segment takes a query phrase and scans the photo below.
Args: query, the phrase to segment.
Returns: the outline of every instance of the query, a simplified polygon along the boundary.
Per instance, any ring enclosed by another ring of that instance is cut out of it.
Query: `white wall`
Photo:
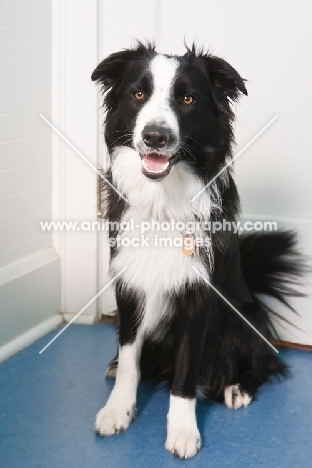
[[[47,250],[52,247],[52,233],[43,233],[40,228],[39,221],[49,219],[51,215],[52,196],[51,187],[52,164],[51,157],[51,133],[39,116],[42,111],[49,119],[51,112],[51,0],[0,0],[0,192],[0,291],[0,312],[1,328],[0,345],[44,320],[59,312],[59,261],[54,251],[46,255]],[[49,300],[45,306],[45,297]]]
[[[51,206],[51,138],[50,133],[39,117],[40,111],[50,115],[51,101],[50,97],[51,47],[50,2],[44,1],[1,0],[0,27],[0,58],[1,62],[0,87],[0,205],[0,266],[50,246],[52,242],[50,233],[42,233],[38,221],[50,216]]]
[[[184,53],[183,36],[189,44],[194,39],[208,47],[216,54],[228,60],[247,81],[248,97],[243,99],[238,107],[236,137],[239,148],[243,146],[276,114],[280,116],[272,126],[236,163],[237,182],[240,189],[244,212],[259,213],[301,217],[312,217],[311,201],[312,197],[307,177],[312,165],[309,143],[310,111],[308,103],[312,103],[312,89],[310,85],[312,68],[312,53],[311,26],[312,4],[306,0],[300,2],[300,6],[291,1],[275,0],[265,0],[249,2],[241,0],[212,2],[171,0],[162,4],[161,25],[161,50],[173,53]],[[179,15],[180,10],[188,13]],[[174,22],[174,33],[171,31]]]
[[[241,0],[232,1],[228,0],[212,1],[192,0],[116,1],[100,0],[100,59],[112,52],[131,44],[134,37],[142,40],[155,38],[158,50],[165,53],[183,54],[184,50],[184,38],[189,45],[194,40],[230,62],[244,78],[248,79],[247,85],[249,96],[243,98],[237,108],[237,120],[236,129],[237,151],[250,141],[277,113],[278,118],[272,125],[235,163],[236,180],[240,192],[244,217],[257,219],[260,215],[276,220],[281,228],[296,229],[299,233],[302,250],[312,258],[312,198],[310,184],[312,161],[310,146],[310,104],[312,100],[311,74],[312,70],[312,49],[311,26],[312,4],[306,0],[299,3],[282,0],[265,0],[249,2]],[[310,312],[312,297],[293,301],[302,316],[298,319],[291,317],[304,332],[296,332],[291,329],[279,329],[283,339],[312,345],[312,316]],[[306,285],[305,292],[311,292]],[[312,277],[306,280],[311,284]]]

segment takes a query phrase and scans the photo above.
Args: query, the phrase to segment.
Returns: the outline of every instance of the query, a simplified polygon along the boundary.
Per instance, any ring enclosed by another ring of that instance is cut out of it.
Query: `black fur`
[[[223,401],[225,387],[232,384],[239,384],[241,390],[253,397],[258,387],[270,377],[287,375],[287,367],[267,344],[230,308],[206,285],[206,284],[192,285],[187,284],[177,293],[170,293],[171,313],[155,332],[156,336],[145,339],[140,360],[141,378],[166,380],[170,383],[172,394],[192,399],[198,386],[206,396]],[[187,163],[205,183],[215,176],[231,157],[231,146],[233,142],[232,124],[234,119],[231,101],[237,101],[241,94],[247,95],[244,79],[227,62],[193,47],[182,56],[176,57],[180,63],[174,87],[174,98],[171,105],[178,118],[181,136],[179,159]],[[287,296],[296,295],[295,285],[301,272],[301,263],[295,249],[295,236],[291,233],[253,234],[239,238],[235,233],[226,231],[211,236],[214,259],[214,266],[210,278],[215,287],[270,341],[274,335],[274,328],[270,319],[271,310],[258,298],[258,294],[272,296],[288,306]],[[113,54],[100,63],[91,78],[101,84],[104,94],[104,104],[107,111],[105,137],[110,153],[116,145],[134,146],[127,136],[131,132],[141,104],[129,98],[133,90],[142,89],[148,98],[153,93],[148,68],[149,61],[157,54],[153,46],[140,44],[135,48]],[[136,303],[140,300],[138,291],[123,290],[121,279],[117,286],[117,301],[119,309],[119,341],[121,345],[134,341],[140,320]],[[212,210],[209,218],[213,221],[221,220],[235,221],[239,213],[239,199],[236,186],[229,169],[227,181],[220,176],[216,181],[216,187],[220,194],[219,209]],[[128,205],[110,187],[106,187],[108,208],[107,219],[119,221]],[[196,101],[194,107],[184,108],[181,104],[181,97],[186,93],[194,93]],[[116,357],[111,364],[111,371],[118,363]],[[202,262],[208,266],[208,259],[202,254]],[[117,232],[111,232],[111,236],[116,236]]]

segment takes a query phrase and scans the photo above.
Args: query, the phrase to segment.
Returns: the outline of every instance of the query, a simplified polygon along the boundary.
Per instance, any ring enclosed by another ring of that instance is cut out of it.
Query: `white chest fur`
[[[129,205],[121,221],[132,222],[133,229],[120,232],[121,239],[129,238],[129,242],[133,239],[141,239],[140,246],[127,246],[122,241],[111,264],[112,273],[116,274],[127,265],[122,277],[124,285],[141,293],[145,300],[146,308],[145,320],[146,328],[150,328],[157,319],[165,312],[166,306],[164,299],[167,293],[177,291],[186,284],[201,282],[200,276],[191,268],[193,266],[206,276],[207,272],[196,250],[193,255],[188,256],[183,253],[180,242],[182,235],[177,229],[161,230],[161,222],[195,222],[196,217],[208,219],[210,212],[210,192],[208,188],[192,205],[190,201],[203,187],[202,183],[188,167],[180,162],[172,168],[171,172],[163,181],[159,182],[148,179],[141,173],[141,162],[139,154],[130,148],[117,148],[112,168],[113,182],[117,187],[129,200]],[[160,228],[146,231],[142,240],[142,223],[152,220],[160,222]],[[158,314],[153,313],[158,307]],[[168,240],[159,242],[160,238]],[[196,235],[204,235],[197,231]]]

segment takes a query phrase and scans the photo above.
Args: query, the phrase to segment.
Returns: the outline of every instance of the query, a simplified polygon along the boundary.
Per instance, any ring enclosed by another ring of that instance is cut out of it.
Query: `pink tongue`
[[[168,161],[168,158],[165,156],[158,155],[154,154],[149,154],[145,156],[144,155],[144,160],[148,168],[152,170],[159,170],[163,169],[165,165]]]

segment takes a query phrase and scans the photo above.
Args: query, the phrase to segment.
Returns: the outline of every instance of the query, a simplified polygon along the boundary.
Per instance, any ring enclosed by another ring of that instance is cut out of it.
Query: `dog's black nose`
[[[157,149],[162,148],[169,142],[170,133],[168,128],[152,125],[145,127],[142,133],[142,137],[144,142],[148,147]]]

